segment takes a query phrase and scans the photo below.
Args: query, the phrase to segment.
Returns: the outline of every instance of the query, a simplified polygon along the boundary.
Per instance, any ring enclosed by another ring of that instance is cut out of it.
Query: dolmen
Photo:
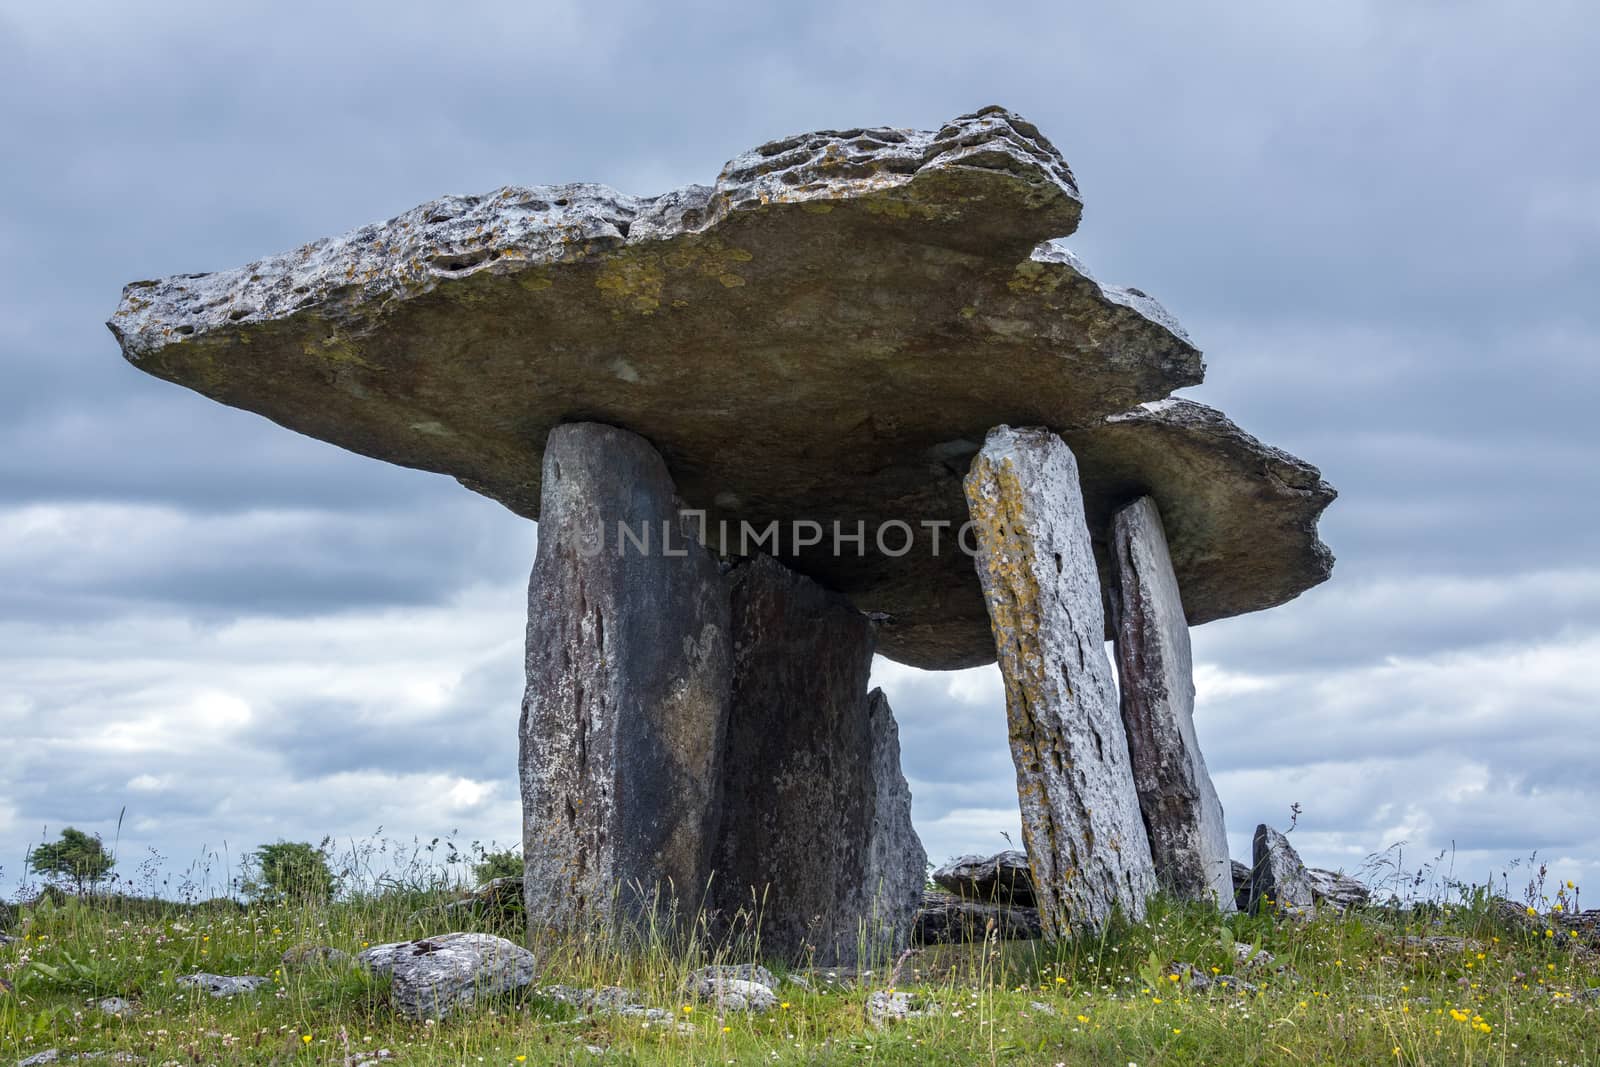
[[[905,944],[926,873],[888,699],[866,686],[873,654],[925,669],[1000,663],[1028,855],[1046,937],[1099,929],[1114,912],[1137,918],[1157,889],[1230,908],[1234,895],[1221,807],[1194,736],[1189,626],[1281,604],[1329,577],[1333,561],[1315,526],[1335,492],[1311,465],[1259,442],[1214,409],[1170,395],[1203,379],[1202,355],[1170,315],[1140,290],[1102,285],[1065,245],[1082,211],[1072,172],[1038,128],[1002,108],[987,108],[929,132],[884,128],[813,132],[768,143],[729,162],[711,183],[638,198],[593,183],[524,187],[434,200],[391,219],[231,270],[130,283],[108,325],[137,368],[363,455],[445,475],[540,524],[530,591],[520,753],[528,916],[533,927],[636,926],[671,916],[757,924],[763,954],[843,965]]]

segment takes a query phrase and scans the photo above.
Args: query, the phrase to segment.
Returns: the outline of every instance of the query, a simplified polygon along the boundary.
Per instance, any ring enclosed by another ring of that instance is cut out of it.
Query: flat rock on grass
[[[866,1011],[869,1021],[879,1026],[937,1014],[938,1007],[917,994],[907,992],[878,990],[871,993],[866,1002]]]
[[[503,994],[530,984],[536,975],[536,961],[531,952],[505,939],[484,933],[451,933],[418,940],[374,946],[358,954],[357,961],[377,972],[392,975],[391,1000],[399,1013],[413,1019],[442,1018],[481,999]]]
[[[769,971],[757,965],[723,965],[703,968],[691,975],[685,987],[691,995],[713,1002],[719,1010],[730,1011],[766,1012],[777,1006],[778,1000],[774,991],[778,981]]]
[[[194,987],[204,990],[213,997],[225,998],[256,991],[270,983],[271,979],[260,976],[225,976],[202,972],[178,977],[175,981],[178,985]]]

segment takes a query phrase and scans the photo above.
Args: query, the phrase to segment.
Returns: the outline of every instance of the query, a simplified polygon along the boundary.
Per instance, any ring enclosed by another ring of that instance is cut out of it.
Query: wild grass
[[[1457,886],[1430,899],[1296,921],[1155,901],[1145,922],[1118,924],[1099,938],[1061,944],[988,942],[929,948],[861,975],[780,972],[782,1007],[762,1015],[724,1014],[683,994],[684,977],[705,962],[748,962],[748,954],[696,936],[649,935],[623,944],[600,935],[533,938],[543,970],[538,985],[440,1023],[403,1021],[389,1007],[387,982],[353,967],[319,966],[285,974],[279,960],[289,947],[312,942],[356,953],[366,946],[469,927],[460,914],[426,909],[451,898],[451,886],[394,880],[349,888],[332,904],[253,906],[229,900],[182,903],[119,895],[47,898],[21,911],[15,942],[0,949],[0,972],[15,988],[0,994],[0,1066],[47,1048],[125,1052],[151,1064],[355,1064],[374,1060],[382,1049],[399,1064],[998,1064],[1588,1064],[1600,1062],[1600,967],[1592,950],[1555,920],[1576,906],[1566,886],[1509,908],[1486,889]],[[671,1010],[672,1021],[584,1014],[539,991],[553,983],[584,988],[627,986],[641,1002]],[[273,983],[259,994],[222,1000],[174,984],[175,977],[196,971],[269,976]],[[870,1018],[868,996],[891,988],[910,993],[926,1014],[886,1025]],[[1191,989],[1192,976],[1238,975],[1251,987]],[[114,1018],[95,1005],[113,995],[134,1002],[134,1015]],[[487,919],[487,928],[526,943],[514,921]]]

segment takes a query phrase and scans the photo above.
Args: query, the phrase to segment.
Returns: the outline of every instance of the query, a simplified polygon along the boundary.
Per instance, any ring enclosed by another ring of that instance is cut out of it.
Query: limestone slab
[[[1081,208],[1072,174],[1050,141],[1021,117],[992,107],[927,131],[882,128],[824,131],[775,140],[729,162],[712,183],[641,198],[595,184],[508,187],[482,196],[443,196],[390,219],[229,270],[130,283],[109,325],[136,367],[366,456],[453,476],[528,518],[538,516],[545,437],[561,422],[600,421],[640,432],[661,451],[686,502],[736,530],[804,520],[869,531],[864,553],[786,541],[779,557],[885,619],[879,649],[911,665],[948,668],[991,660],[981,596],[965,556],[949,549],[965,517],[960,481],[988,427],[1010,421],[1105,438],[1107,454],[1080,449],[1090,485],[1136,483],[1168,507],[1187,485],[1165,456],[1162,428],[1133,421],[1099,435],[1105,418],[1202,379],[1200,352],[1160,305],[1140,291],[1100,283],[1058,240],[1075,230]],[[1211,564],[1248,552],[1271,508],[1213,515],[1211,494],[1174,528],[1174,557],[1192,622],[1273,606],[1326,576],[1299,563],[1316,532],[1296,525],[1286,551],[1264,553],[1256,569]],[[1249,493],[1267,476],[1250,454],[1222,471]],[[880,542],[874,533],[897,520],[919,537],[914,552],[897,556],[898,530]],[[1089,496],[1091,519],[1122,502]]]
[[[1121,714],[1127,737],[1134,778],[1158,881],[1176,899],[1211,902],[1228,911],[1234,910],[1232,876],[1223,810],[1198,743],[1193,720],[1195,691],[1188,627],[1158,508],[1150,497],[1142,497],[1115,514],[1111,528],[1117,571],[1112,596]]]
[[[698,912],[711,875],[732,657],[727,597],[718,563],[679,528],[679,504],[665,466],[649,442],[622,429],[591,423],[559,426],[545,447],[541,530],[529,591],[526,692],[520,723],[526,903],[529,928],[650,921],[649,911],[674,905],[684,920]]]
[[[761,916],[761,951],[765,957],[852,967],[895,952],[907,942],[923,884],[925,855],[910,822],[910,792],[900,768],[898,738],[893,716],[881,691],[866,692],[874,646],[873,624],[845,599],[762,555],[729,574],[734,649],[732,694],[723,775],[722,821],[716,862],[715,897],[723,915]]]
[[[1024,840],[1046,936],[1101,930],[1116,910],[1137,921],[1157,886],[1104,641],[1103,606],[1073,454],[1059,436],[1045,429],[993,428],[966,478],[966,492],[977,531],[977,569],[986,597],[998,659],[1005,685],[1009,739],[1017,774]]]

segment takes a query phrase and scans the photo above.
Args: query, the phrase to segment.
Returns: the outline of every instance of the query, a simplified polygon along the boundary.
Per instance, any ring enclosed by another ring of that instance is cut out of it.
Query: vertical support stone
[[[1143,497],[1116,513],[1110,529],[1118,587],[1111,593],[1122,719],[1126,731],[1134,778],[1159,884],[1178,899],[1213,902],[1226,911],[1235,911],[1232,874],[1223,811],[1198,744],[1193,723],[1194,689],[1190,638],[1159,510],[1151,497]]]
[[[741,911],[747,920],[760,916],[762,956],[829,966],[857,966],[899,950],[908,940],[925,877],[925,854],[910,824],[910,794],[899,765],[898,733],[885,697],[866,688],[875,644],[874,625],[844,598],[762,555],[729,573],[734,650],[732,699],[724,764],[724,808],[713,893],[725,921]]]
[[[692,916],[704,899],[717,827],[721,762],[728,706],[731,653],[727,597],[717,561],[685,533],[672,481],[658,453],[638,435],[600,424],[568,424],[550,432],[544,458],[538,548],[529,591],[527,686],[520,723],[520,772],[524,812],[525,892],[530,927],[648,922],[656,899]]]
[[[1104,607],[1086,522],[1076,460],[1065,443],[1048,429],[992,429],[966,476],[965,490],[976,533],[977,570],[984,591],[1006,690],[1010,744],[1017,771],[1023,830],[1046,937],[1063,938],[1073,930],[1098,930],[1116,909],[1139,920],[1156,885],[1150,851],[1134,785],[1126,739],[1104,644]]]
[[[1315,895],[1314,880],[1285,835],[1264,824],[1259,824],[1254,832],[1250,889],[1250,910],[1255,911],[1264,902],[1277,913],[1304,918],[1312,917],[1315,912]]]

